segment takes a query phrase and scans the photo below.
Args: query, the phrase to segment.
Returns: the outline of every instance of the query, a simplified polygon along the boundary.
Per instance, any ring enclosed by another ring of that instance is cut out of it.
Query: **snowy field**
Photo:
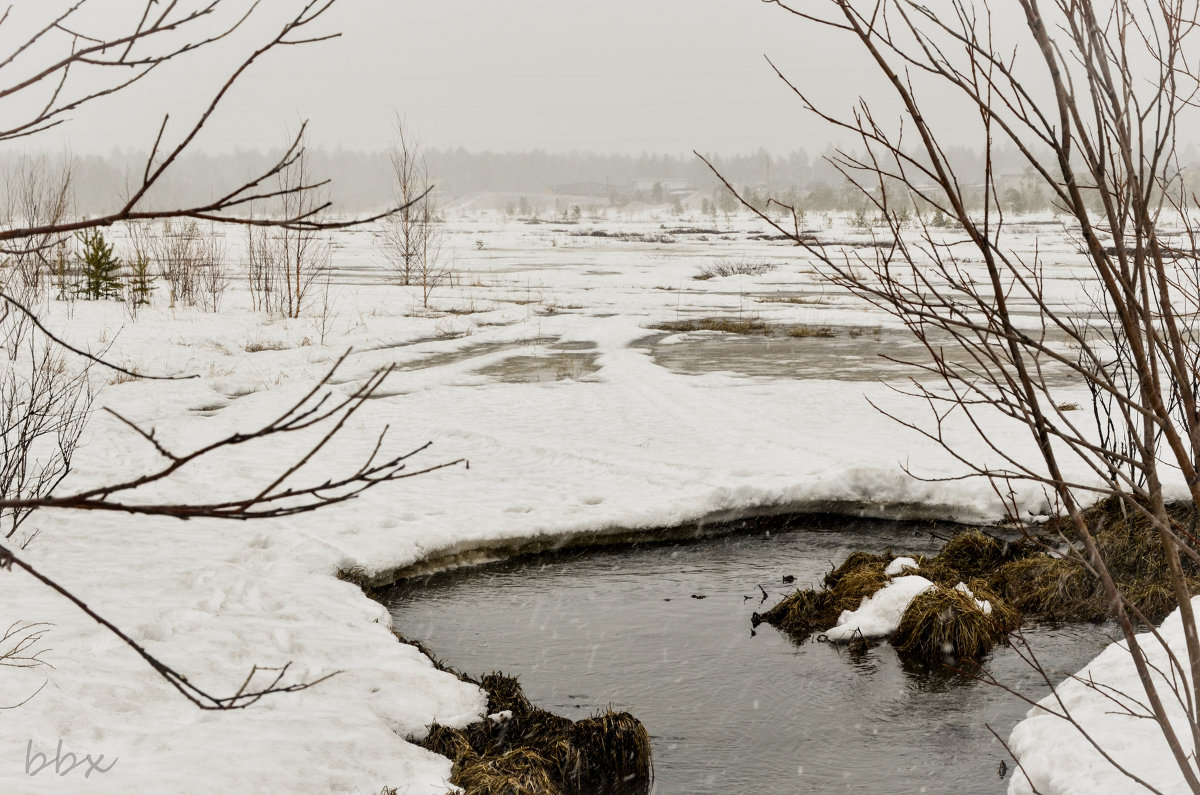
[[[485,699],[391,637],[387,611],[334,574],[352,568],[379,579],[409,567],[480,559],[519,542],[547,545],[629,529],[663,527],[751,510],[821,510],[880,516],[988,520],[1001,517],[1000,503],[986,483],[969,480],[925,482],[904,474],[903,467],[933,478],[961,473],[949,455],[875,411],[868,399],[915,419],[923,414],[887,387],[912,373],[878,356],[915,352],[893,320],[822,283],[798,248],[762,237],[762,226],[722,222],[720,234],[673,231],[710,222],[626,221],[528,224],[484,219],[451,221],[447,248],[455,281],[434,290],[425,308],[419,288],[391,286],[370,229],[342,233],[335,241],[333,282],[325,312],[320,294],[298,320],[254,313],[238,274],[217,315],[171,305],[162,290],[134,321],[118,302],[49,302],[38,308],[50,326],[74,343],[146,373],[198,375],[187,381],[131,381],[97,369],[98,403],[156,431],[162,444],[181,451],[268,421],[313,386],[349,348],[331,389],[347,395],[381,367],[397,368],[309,472],[315,477],[356,468],[385,425],[389,451],[434,445],[412,460],[414,468],[466,457],[471,463],[391,484],[319,513],[242,524],[44,511],[25,526],[39,531],[27,558],[192,681],[221,695],[235,692],[253,666],[290,666],[289,683],[341,672],[307,691],[269,697],[247,710],[217,714],[192,707],[124,645],[60,597],[20,573],[0,573],[4,622],[49,621],[42,658],[54,668],[6,669],[0,680],[0,704],[14,704],[46,684],[26,705],[0,713],[0,792],[379,792],[387,786],[412,795],[445,791],[451,763],[403,740],[435,721],[459,726],[478,718]],[[246,448],[193,468],[139,500],[250,494],[298,456],[310,439],[295,437]],[[103,411],[94,414],[65,491],[146,470],[157,462],[155,450]],[[1043,219],[1023,232],[1049,264],[1047,286],[1058,301],[1078,302],[1081,259],[1067,236]],[[1032,772],[1044,767],[1061,776],[1041,791],[1070,791],[1072,758],[1053,750],[1073,742],[1062,726],[1024,731]],[[734,338],[715,332],[667,333],[650,325],[708,317],[758,320],[779,329],[775,336]],[[33,772],[58,749],[112,768]],[[696,280],[701,269],[722,261],[760,264],[759,273]],[[987,431],[1029,455],[1024,435],[998,422]],[[1047,513],[1044,496],[1032,488],[1015,496],[1024,512]],[[870,240],[836,220],[824,233],[852,244]],[[1060,398],[1087,404],[1086,392],[1064,383]],[[833,336],[785,336],[796,327],[828,330]],[[982,446],[962,428],[964,447],[984,457]]]

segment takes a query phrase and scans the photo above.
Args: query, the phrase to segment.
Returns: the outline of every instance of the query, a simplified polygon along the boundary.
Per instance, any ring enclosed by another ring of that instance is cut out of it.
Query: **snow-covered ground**
[[[434,290],[427,310],[417,289],[389,286],[369,229],[342,234],[337,241],[329,307],[289,321],[254,312],[238,278],[217,315],[170,305],[162,289],[134,321],[114,302],[47,303],[39,310],[68,340],[146,373],[199,375],[187,381],[127,381],[96,370],[105,385],[97,402],[156,432],[164,445],[183,450],[267,421],[313,386],[348,347],[353,351],[334,377],[333,392],[346,395],[382,366],[398,367],[309,471],[314,477],[355,468],[385,425],[392,451],[434,442],[413,467],[466,457],[471,463],[391,484],[319,513],[242,524],[45,511],[26,524],[41,531],[26,552],[28,559],[193,682],[222,696],[236,691],[252,666],[290,666],[287,682],[341,673],[304,692],[273,696],[237,713],[203,712],[187,703],[128,648],[60,597],[18,572],[0,574],[1,622],[49,621],[42,658],[54,668],[6,669],[0,679],[0,704],[14,704],[46,684],[25,706],[0,712],[0,792],[379,792],[385,785],[410,794],[445,791],[450,763],[403,740],[435,721],[460,725],[478,717],[485,699],[391,637],[385,610],[334,574],[357,567],[372,577],[430,561],[440,564],[525,541],[544,544],[621,529],[663,527],[744,510],[804,509],[978,520],[999,518],[1001,506],[988,484],[971,480],[920,481],[902,468],[935,478],[961,473],[951,456],[872,409],[869,399],[918,419],[922,407],[903,402],[884,382],[906,374],[875,354],[905,350],[903,333],[886,317],[820,283],[798,248],[759,238],[749,223],[720,234],[673,233],[674,222],[620,221],[574,225],[452,221],[449,240],[455,283]],[[299,455],[308,439],[282,437],[185,470],[143,499],[248,494]],[[152,467],[157,453],[112,416],[99,411],[88,428],[66,491]],[[834,338],[719,339],[716,333],[666,334],[651,324],[709,316],[756,318],[775,325],[831,326]],[[1065,236],[1040,240],[1040,253],[1054,263],[1047,283],[1064,302],[1078,299],[1078,255]],[[702,266],[725,260],[772,265],[760,274],[695,280]],[[40,769],[59,752],[104,761],[84,780],[90,765]],[[986,430],[1018,451],[1032,452],[1023,435],[998,421]],[[1046,512],[1045,498],[1033,488],[1015,496],[1024,511]],[[963,448],[985,458],[983,446],[964,431]],[[1061,399],[1088,400],[1067,385]],[[591,229],[631,239],[576,234]]]
[[[1015,774],[1009,792],[1013,795],[1029,793],[1122,793],[1152,789],[1166,793],[1190,792],[1161,733],[1149,716],[1146,696],[1125,642],[1113,643],[1082,670],[1056,688],[1056,693],[1044,698],[1014,730],[1008,742],[1028,775]],[[1191,732],[1178,696],[1185,698],[1191,677],[1178,676],[1162,644],[1148,632],[1138,636],[1175,731],[1194,766],[1195,756],[1187,751],[1191,746]],[[1161,624],[1158,634],[1179,655],[1178,660],[1186,665],[1183,626],[1178,609]],[[1068,712],[1086,731],[1088,736],[1068,726],[1062,715]],[[1200,610],[1200,597],[1193,599],[1193,610]],[[1120,765],[1129,775],[1116,772],[1113,765]]]

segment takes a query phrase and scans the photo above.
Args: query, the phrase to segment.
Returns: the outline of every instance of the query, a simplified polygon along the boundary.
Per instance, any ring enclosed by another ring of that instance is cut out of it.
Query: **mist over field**
[[[1200,508],[1200,65],[1200,0],[1161,5],[1112,0],[1017,0],[1000,8],[975,0],[609,0],[605,3],[347,0],[46,0],[0,9],[0,792],[261,792],[721,795],[734,792],[1124,793],[1132,788],[1200,793]]]
[[[511,215],[557,216],[575,204],[615,213],[659,205],[667,216],[700,211],[705,198],[723,212],[739,212],[737,202],[705,163],[693,153],[630,155],[582,151],[550,152],[545,150],[504,152],[441,148],[432,140],[421,148],[438,203],[450,206],[473,195],[488,194],[477,207]],[[701,153],[738,189],[757,206],[765,206],[769,196],[806,211],[855,211],[866,204],[862,194],[829,162],[836,154],[831,146],[818,151],[797,150],[785,155],[774,155],[762,148],[746,154]],[[395,185],[388,150],[362,151],[317,146],[309,152],[314,175],[330,182],[324,190],[335,213],[380,210],[394,200]],[[248,149],[220,154],[196,153],[184,156],[148,195],[150,203],[185,203],[211,200],[217,187],[234,183],[274,163],[282,151]],[[58,168],[69,162],[76,210],[85,213],[98,213],[125,196],[146,165],[144,152],[114,150],[105,155],[65,155],[57,151],[34,154]],[[992,154],[999,180],[1022,213],[1051,209],[1046,191],[1037,188],[1018,152],[1002,147]],[[965,146],[947,152],[958,173],[983,181],[985,162],[981,151]],[[1188,184],[1199,171],[1200,150],[1191,142],[1183,151]],[[0,156],[0,169],[11,175],[28,154]]]

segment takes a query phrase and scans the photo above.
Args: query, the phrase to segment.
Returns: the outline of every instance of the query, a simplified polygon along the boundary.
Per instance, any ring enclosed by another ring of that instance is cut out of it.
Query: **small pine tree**
[[[82,247],[82,252],[79,256],[81,266],[80,271],[81,282],[77,290],[87,300],[118,299],[121,294],[122,283],[120,275],[121,265],[120,259],[114,256],[112,246],[107,244],[101,232],[98,230],[84,231],[76,235]]]
[[[156,288],[153,284],[155,278],[150,271],[150,258],[145,252],[138,250],[134,254],[129,263],[129,272],[126,278],[126,301],[136,306],[146,305],[150,304],[150,294]]]

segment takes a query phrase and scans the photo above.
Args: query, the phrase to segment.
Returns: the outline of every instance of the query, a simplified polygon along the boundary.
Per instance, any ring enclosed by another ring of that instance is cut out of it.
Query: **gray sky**
[[[763,147],[780,154],[802,146],[814,154],[832,139],[830,131],[803,111],[763,60],[767,53],[823,102],[844,110],[873,74],[842,48],[850,44],[757,0],[340,0],[319,30],[343,32],[339,40],[269,53],[240,83],[202,143],[209,150],[276,147],[307,117],[313,144],[375,151],[388,145],[394,111],[402,113],[427,147],[507,151],[534,149],[680,153],[693,149],[732,153]],[[242,41],[173,63],[154,82],[108,101],[99,112],[79,113],[65,133],[41,139],[41,146],[69,145],[76,153],[106,152],[114,147],[144,149],[152,142],[163,113],[170,110],[175,124],[199,112],[215,78],[226,73],[235,51],[245,53],[252,37],[267,32],[266,19],[298,4],[291,0],[266,0],[260,22]],[[140,0],[90,0],[108,21],[140,10]],[[59,2],[26,2],[23,10],[32,19]],[[10,24],[9,37],[21,29]]]

